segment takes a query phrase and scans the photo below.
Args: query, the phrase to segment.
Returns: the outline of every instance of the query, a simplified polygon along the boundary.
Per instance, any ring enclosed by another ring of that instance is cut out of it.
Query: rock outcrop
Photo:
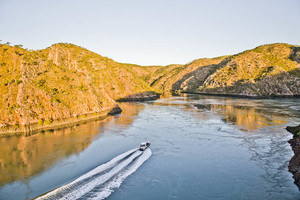
[[[293,139],[289,140],[289,142],[294,152],[294,156],[292,158],[289,163],[289,170],[293,175],[293,177],[295,181],[295,183],[298,187],[300,190],[300,124],[299,126],[293,127],[289,127],[289,125],[286,129],[290,132],[293,133]]]
[[[161,96],[157,93],[152,91],[148,92],[146,92],[130,95],[123,98],[118,99],[117,101],[120,102],[131,102],[144,101],[155,100],[159,98]]]
[[[110,115],[114,115],[119,114],[123,111],[122,110],[119,106],[119,105],[116,104],[112,110],[107,114]]]

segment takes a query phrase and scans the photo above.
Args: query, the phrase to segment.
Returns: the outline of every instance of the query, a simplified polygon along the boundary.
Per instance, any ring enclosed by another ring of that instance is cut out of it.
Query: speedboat
[[[142,142],[140,145],[139,150],[142,151],[143,151],[150,146],[150,143],[148,142]]]

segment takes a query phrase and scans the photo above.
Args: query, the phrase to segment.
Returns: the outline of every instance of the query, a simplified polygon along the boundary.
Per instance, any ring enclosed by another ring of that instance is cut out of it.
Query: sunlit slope
[[[149,72],[142,67],[128,64],[121,64],[80,47],[70,44],[56,44],[46,49],[37,51],[29,51],[17,46],[13,47],[5,45],[0,45],[0,93],[3,97],[0,101],[0,124],[7,125],[33,123],[51,123],[53,120],[74,117],[91,113],[106,111],[112,108],[115,104],[115,100],[129,95],[153,90],[141,77],[145,76]]]
[[[260,96],[300,95],[300,47],[284,44],[275,44],[265,45],[231,56],[226,56],[209,59],[207,58],[199,59],[185,65],[151,66],[146,67],[138,65],[119,63],[78,46],[70,44],[60,43],[45,49],[36,51],[29,51],[18,46],[0,45],[0,93],[2,97],[0,101],[0,128],[10,125],[25,125],[29,123],[34,123],[42,126],[51,124],[53,120],[75,118],[95,113],[108,112],[115,104],[115,100],[134,94],[142,93],[148,91],[155,91],[165,93],[177,91],[227,95]]]
[[[228,62],[220,69],[206,79],[204,83],[199,86],[196,92],[230,94],[238,95],[257,96],[286,95],[300,95],[300,67],[298,58],[299,58],[300,49],[291,45],[283,44],[272,44],[258,47],[252,50],[249,50],[236,55],[232,56]]]
[[[298,47],[286,44],[272,44],[260,46],[252,50],[248,50],[236,55],[209,59],[200,59],[183,66],[173,65],[161,68],[146,78],[151,85],[164,91],[178,91],[197,93],[219,94],[226,95],[261,96],[300,95],[300,48]]]

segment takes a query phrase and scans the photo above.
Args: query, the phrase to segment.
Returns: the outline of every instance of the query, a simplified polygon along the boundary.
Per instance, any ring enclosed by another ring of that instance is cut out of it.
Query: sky
[[[225,55],[231,55],[260,45],[279,42],[300,45],[300,0],[125,0],[0,0],[0,39],[4,42],[9,42],[14,45],[21,44],[26,48],[33,49],[42,49],[50,46],[55,43],[62,42],[72,43],[78,45],[119,62],[143,65],[154,65],[185,64],[193,60],[206,57],[210,58]]]

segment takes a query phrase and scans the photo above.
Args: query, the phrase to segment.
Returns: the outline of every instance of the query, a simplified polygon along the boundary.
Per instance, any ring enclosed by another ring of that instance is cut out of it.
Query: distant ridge
[[[300,47],[286,44],[277,44],[263,45],[258,47],[232,56],[227,56],[210,59],[198,59],[186,65],[174,65],[159,69],[147,77],[149,84],[164,91],[197,93],[202,94],[234,95],[238,96],[259,97],[282,96],[300,96]]]

